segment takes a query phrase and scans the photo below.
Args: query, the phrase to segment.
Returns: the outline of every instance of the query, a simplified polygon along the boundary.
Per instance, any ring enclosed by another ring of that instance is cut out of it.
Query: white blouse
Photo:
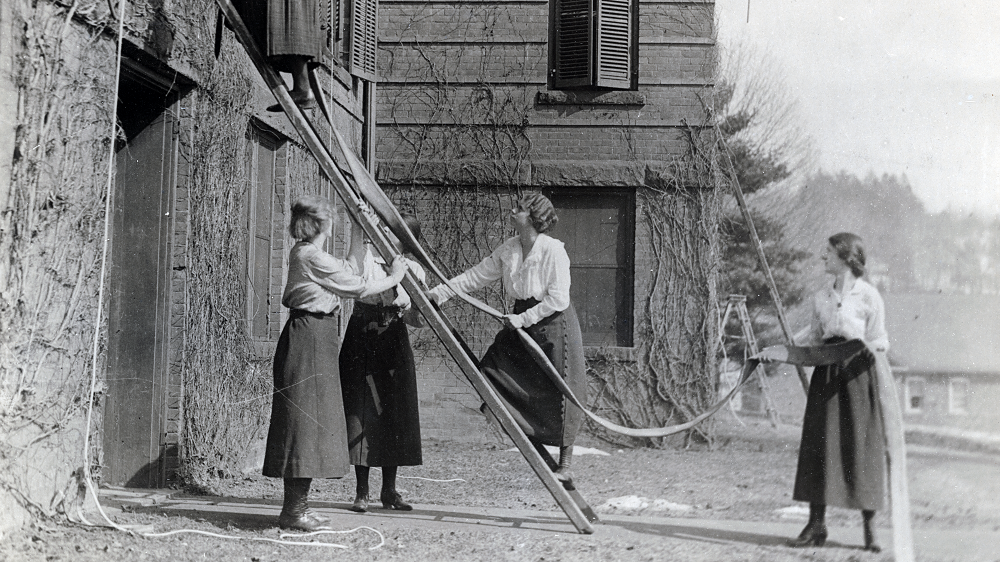
[[[363,262],[363,278],[369,283],[389,277],[384,259],[375,255],[371,248],[367,246]],[[387,306],[392,304],[396,297],[397,289],[401,293],[406,293],[401,285],[392,289],[358,300],[366,304]],[[404,257],[409,269],[422,283],[426,283],[426,273],[418,262]]]
[[[889,346],[888,337],[885,325],[884,303],[876,288],[862,279],[857,279],[849,292],[843,296],[830,285],[819,291],[813,296],[813,311],[809,336],[811,344],[820,344],[825,339],[838,336],[848,339],[861,339],[879,351],[887,351]]]
[[[527,257],[523,259],[520,239],[516,237],[508,239],[489,256],[477,265],[451,280],[452,284],[463,292],[472,292],[502,278],[504,290],[517,299],[535,298],[540,303],[518,315],[523,327],[531,326],[554,313],[566,310],[570,303],[570,261],[562,242],[540,233]],[[432,289],[431,293],[441,303],[454,296],[454,292],[446,285],[442,284]]]
[[[282,296],[282,304],[291,309],[298,309],[318,313],[332,313],[340,307],[340,298],[357,298],[366,287],[365,279],[355,273],[354,269],[348,261],[332,256],[310,242],[300,241],[290,250],[288,277]]]

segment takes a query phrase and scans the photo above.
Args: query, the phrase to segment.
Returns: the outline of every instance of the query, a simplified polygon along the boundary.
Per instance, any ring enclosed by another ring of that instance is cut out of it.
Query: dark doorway
[[[119,123],[125,139],[119,137],[116,155],[117,172],[114,193],[109,278],[107,397],[104,422],[104,481],[110,484],[138,487],[160,487],[166,484],[165,424],[169,311],[171,238],[179,136],[176,108],[179,94],[176,77],[160,75],[134,60],[124,58],[118,100]]]

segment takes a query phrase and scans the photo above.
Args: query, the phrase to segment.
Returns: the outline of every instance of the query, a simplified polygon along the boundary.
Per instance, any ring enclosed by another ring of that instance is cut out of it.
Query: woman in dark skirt
[[[343,298],[361,298],[390,289],[401,280],[407,268],[402,258],[395,259],[388,275],[380,281],[369,281],[359,275],[358,257],[364,249],[362,243],[353,244],[348,260],[335,258],[321,249],[331,234],[335,215],[329,201],[320,197],[306,197],[295,202],[291,208],[290,234],[298,241],[290,252],[288,278],[281,303],[291,310],[275,351],[273,377],[275,387],[263,469],[264,476],[284,479],[284,499],[279,521],[280,528],[310,531],[322,528],[327,521],[308,509],[307,498],[312,478],[342,478],[348,471],[348,452],[338,365],[339,337],[336,314]]]
[[[318,64],[328,39],[331,0],[235,0],[234,4],[258,46],[276,71],[290,73],[293,78],[293,88],[289,92],[293,100],[304,109],[315,107],[317,103],[309,83],[308,66]],[[280,106],[270,106],[268,111],[280,111]]]
[[[873,522],[875,511],[884,507],[886,462],[885,434],[878,402],[875,359],[867,349],[842,364],[816,367],[812,375],[807,398],[793,499],[810,503],[809,522],[798,538],[789,542],[791,546],[822,545],[826,540],[825,507],[829,505],[862,510],[865,550],[880,551],[875,539]],[[865,253],[860,237],[850,233],[841,233],[830,237],[823,259],[826,273],[834,275],[834,282],[814,295],[809,344],[816,345],[861,339],[878,352],[888,350],[888,338],[885,328],[883,302],[877,290],[864,280]]]
[[[419,325],[419,317],[411,307],[409,297],[401,287],[355,301],[353,313],[348,325],[340,356],[340,371],[351,464],[355,467],[357,482],[355,499],[350,510],[363,513],[368,509],[370,467],[382,467],[382,484],[379,499],[385,509],[412,510],[395,488],[398,467],[422,465],[422,456],[415,365],[405,320]],[[386,265],[368,249],[364,258],[364,277],[374,281],[387,277]],[[419,239],[420,226],[414,215],[402,215],[411,232]],[[417,262],[407,259],[407,267],[423,282],[426,275]]]
[[[521,198],[511,213],[510,221],[518,235],[506,241],[482,262],[450,281],[452,285],[464,292],[474,291],[500,279],[506,292],[516,298],[513,313],[504,317],[505,328],[499,333],[481,361],[481,368],[518,424],[535,446],[554,445],[560,448],[559,465],[555,472],[559,480],[568,480],[572,455],[572,446],[583,420],[583,412],[566,399],[524,347],[514,329],[523,328],[540,346],[574,393],[582,402],[586,402],[586,370],[579,322],[570,300],[570,262],[563,243],[545,234],[558,220],[551,202],[539,193],[530,193]],[[432,290],[431,297],[442,303],[455,294],[443,283]]]

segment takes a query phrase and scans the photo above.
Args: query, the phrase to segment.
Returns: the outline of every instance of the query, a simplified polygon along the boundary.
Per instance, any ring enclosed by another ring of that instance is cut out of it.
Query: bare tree
[[[772,188],[780,189],[798,186],[815,170],[816,152],[814,142],[803,128],[798,101],[787,84],[779,64],[770,55],[743,41],[720,45],[715,105],[716,117],[723,139],[741,180],[741,186],[746,194]]]

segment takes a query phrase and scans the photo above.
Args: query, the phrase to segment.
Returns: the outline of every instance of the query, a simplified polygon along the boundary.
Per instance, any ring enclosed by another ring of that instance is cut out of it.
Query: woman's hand
[[[397,289],[397,294],[395,298],[392,302],[392,306],[398,307],[402,310],[408,310],[411,306],[411,300],[408,294],[404,291],[400,289]]]
[[[405,259],[402,256],[398,255],[393,260],[390,270],[390,276],[394,279],[396,283],[400,282],[408,269],[408,265]]]
[[[750,358],[760,361],[761,363],[784,362],[788,360],[788,349],[784,346],[769,346]]]
[[[504,315],[503,319],[503,323],[506,328],[513,329],[523,328],[523,323],[519,315],[510,314],[508,315]]]

